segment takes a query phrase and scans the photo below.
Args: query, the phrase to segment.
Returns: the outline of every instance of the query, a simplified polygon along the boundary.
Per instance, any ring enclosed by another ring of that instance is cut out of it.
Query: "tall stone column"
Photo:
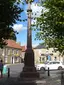
[[[24,66],[23,71],[21,74],[21,77],[28,78],[26,77],[30,78],[34,78],[39,77],[39,74],[36,70],[34,62],[34,53],[32,47],[32,36],[31,23],[31,12],[32,14],[31,6],[31,2],[28,0],[27,1],[28,5],[28,9],[27,10],[28,16],[27,29],[27,48],[25,52],[24,62]]]

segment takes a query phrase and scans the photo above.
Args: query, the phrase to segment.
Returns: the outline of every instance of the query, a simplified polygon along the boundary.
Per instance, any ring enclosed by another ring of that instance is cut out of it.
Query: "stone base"
[[[37,72],[23,72],[20,74],[20,78],[39,78],[39,73]]]
[[[20,74],[20,78],[30,78],[28,79],[33,78],[39,78],[39,74],[36,70],[34,63],[34,53],[32,48],[27,48],[25,52],[24,62],[24,66],[23,70]]]
[[[39,73],[37,72],[35,67],[24,67],[22,72],[20,74],[20,78],[39,78]]]

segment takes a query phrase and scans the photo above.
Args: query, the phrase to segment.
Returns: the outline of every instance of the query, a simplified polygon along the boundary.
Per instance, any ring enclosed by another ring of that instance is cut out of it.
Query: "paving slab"
[[[59,77],[53,77],[49,76],[51,77],[37,79],[27,79],[29,78],[25,79],[20,79],[22,78],[18,79],[16,76],[16,78],[14,77],[6,78],[8,77],[0,78],[0,85],[64,85],[63,82],[64,84],[64,79],[62,79]]]

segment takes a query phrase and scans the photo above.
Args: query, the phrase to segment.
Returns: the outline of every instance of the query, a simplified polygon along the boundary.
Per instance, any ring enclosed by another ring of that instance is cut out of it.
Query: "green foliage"
[[[39,32],[36,34],[36,38],[39,39],[45,40],[45,42],[49,47],[53,47],[58,48],[58,49],[62,54],[64,50],[64,0],[45,0],[42,4],[42,6],[48,11],[42,11],[42,13],[40,17],[38,18],[37,19],[37,31],[39,28]]]
[[[18,6],[20,5],[16,3],[16,0],[0,0],[0,47],[4,47],[2,46],[6,44],[5,43],[4,40],[7,39],[12,39],[16,40],[16,37],[15,33],[18,33],[14,31],[12,27],[16,22],[16,21],[20,21],[21,19],[20,18],[20,14],[23,10]]]
[[[30,3],[34,1],[35,0],[26,0],[27,4],[29,1]]]

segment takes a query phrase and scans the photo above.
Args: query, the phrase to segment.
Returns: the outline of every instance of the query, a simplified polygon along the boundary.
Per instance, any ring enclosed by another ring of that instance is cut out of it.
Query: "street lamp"
[[[32,11],[31,6],[31,2],[33,2],[33,0],[26,0],[26,2],[28,5],[28,9],[27,10],[28,14],[28,18],[27,31],[27,48],[25,52],[24,63],[23,73],[22,71],[20,75],[21,77],[25,77],[32,78],[39,77],[39,74],[36,70],[34,62],[34,53],[32,47],[32,38],[31,25],[31,15]]]

